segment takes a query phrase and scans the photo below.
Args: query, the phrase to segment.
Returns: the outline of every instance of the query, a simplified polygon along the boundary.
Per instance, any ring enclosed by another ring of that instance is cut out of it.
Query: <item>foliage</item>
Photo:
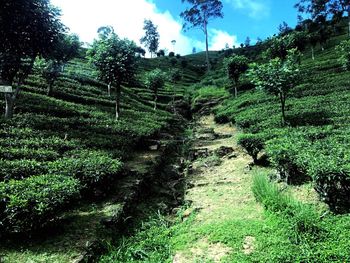
[[[62,159],[52,162],[48,164],[48,169],[50,174],[60,174],[65,176],[69,176],[77,178],[80,182],[82,187],[86,189],[90,189],[108,181],[116,177],[121,170],[121,162],[118,160],[112,159],[111,156],[105,153],[96,151],[77,151]]]
[[[291,223],[298,238],[304,233],[310,234],[317,235],[319,231],[319,218],[317,213],[313,207],[304,204],[294,199],[287,193],[282,192],[276,184],[268,181],[266,174],[258,174],[254,176],[252,190],[257,200],[263,204],[266,209],[274,213],[280,214]]]
[[[0,182],[0,230],[7,232],[24,232],[32,230],[42,226],[54,218],[63,207],[74,198],[76,198],[79,194],[80,186],[77,180],[69,177],[58,175],[41,175],[22,180],[11,180],[7,182]]]
[[[237,97],[237,86],[241,75],[247,71],[249,67],[248,65],[249,61],[248,60],[245,56],[238,55],[234,55],[224,59],[224,64],[228,78],[234,86],[235,90],[235,97]]]
[[[161,89],[165,86],[165,82],[167,78],[165,72],[159,69],[154,69],[146,75],[146,81],[145,83],[148,88],[153,91],[154,95],[154,109],[156,109],[157,108],[158,92]]]
[[[136,64],[137,60],[136,55],[137,46],[134,42],[126,39],[121,39],[112,31],[107,35],[100,35],[100,39],[95,40],[91,48],[88,52],[89,59],[95,66],[98,70],[100,79],[116,86],[116,119],[118,119],[120,115],[120,105],[121,87],[122,83],[128,82],[134,78],[136,71]]]
[[[350,40],[343,40],[336,48],[336,49],[339,55],[339,61],[341,64],[344,70],[350,70]]]
[[[0,32],[2,39],[0,46],[0,52],[1,56],[0,65],[2,79],[12,81],[19,68],[21,59],[28,57],[34,58],[37,54],[47,54],[57,42],[64,28],[59,18],[60,14],[58,9],[50,5],[49,1],[45,0],[28,0],[12,1],[6,0],[2,5],[0,20]],[[29,23],[32,26],[28,27]]]
[[[133,78],[136,68],[135,69],[136,63],[135,52],[137,48],[134,42],[130,41],[126,39],[120,39],[113,31],[107,37],[103,37],[97,40],[95,40],[91,48],[88,52],[89,58],[92,64],[98,69],[100,78],[108,83],[111,82],[112,84],[119,85]]]
[[[159,35],[158,31],[157,26],[155,26],[151,20],[144,19],[144,25],[143,29],[145,30],[145,36],[140,39],[141,44],[144,44],[147,48],[151,55],[152,57],[152,54],[157,52],[159,45]]]
[[[268,40],[269,46],[269,48],[265,51],[263,55],[268,58],[270,59],[279,58],[282,60],[286,59],[288,55],[288,51],[292,49],[296,49],[301,52],[305,49],[307,42],[307,37],[305,33],[303,32],[298,32],[296,31],[291,33],[272,38]]]
[[[278,58],[272,59],[269,63],[261,65],[257,65],[256,63],[252,64],[250,74],[251,79],[258,89],[261,89],[276,96],[280,99],[282,115],[282,122],[284,125],[286,120],[285,113],[285,104],[287,96],[290,91],[300,80],[301,76],[298,62],[300,55],[295,49],[288,51],[288,55],[285,62]]]
[[[253,159],[254,163],[256,163],[258,162],[258,158],[257,158],[259,153],[264,147],[264,142],[261,137],[257,136],[259,135],[249,134],[243,134],[239,136],[238,140],[238,144],[242,146],[248,153]]]
[[[183,27],[184,29],[195,28],[200,28],[204,32],[206,40],[206,58],[207,70],[210,71],[210,66],[208,46],[208,34],[207,27],[210,20],[216,18],[223,18],[223,11],[222,13],[223,6],[222,2],[218,0],[182,0],[183,3],[186,2],[191,6],[179,15],[185,20]]]

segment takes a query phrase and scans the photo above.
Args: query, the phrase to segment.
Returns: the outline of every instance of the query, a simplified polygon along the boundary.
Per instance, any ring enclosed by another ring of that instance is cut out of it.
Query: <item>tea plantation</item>
[[[173,88],[169,85],[159,92],[160,96],[159,109],[155,111],[152,106],[153,95],[141,82],[124,88],[122,92],[122,116],[119,121],[114,121],[114,96],[108,96],[106,84],[97,80],[96,73],[84,59],[75,59],[67,65],[64,73],[55,84],[52,96],[46,96],[46,85],[43,79],[37,74],[30,75],[23,86],[15,108],[15,116],[11,119],[1,119],[0,130],[0,229],[2,234],[30,232],[43,226],[59,216],[61,212],[70,208],[77,200],[107,193],[110,182],[118,180],[123,168],[123,162],[132,156],[132,152],[147,138],[152,138],[165,129],[174,121],[174,115],[165,109],[175,95],[177,100],[184,98],[184,91],[179,84]],[[162,59],[164,69],[170,62]],[[148,62],[144,59],[144,64],[149,67]],[[144,70],[139,75],[141,80]],[[1,101],[1,109],[5,103]],[[190,81],[184,78],[182,82]]]
[[[301,83],[291,90],[286,106],[287,112],[287,126],[282,126],[280,108],[278,99],[271,95],[267,96],[263,91],[253,90],[242,92],[237,99],[227,99],[218,107],[214,110],[216,121],[221,122],[229,121],[240,127],[245,134],[241,136],[240,142],[253,156],[262,151],[267,155],[272,165],[278,169],[281,179],[293,184],[298,184],[312,180],[315,184],[315,188],[324,201],[328,203],[333,211],[346,211],[350,206],[349,192],[350,188],[349,151],[349,134],[350,112],[349,101],[350,97],[349,80],[350,75],[348,71],[344,71],[339,61],[339,57],[335,51],[335,47],[341,40],[346,39],[347,35],[331,38],[325,50],[318,50],[316,59],[312,60],[309,51],[306,51],[302,57],[301,65],[302,79]]]

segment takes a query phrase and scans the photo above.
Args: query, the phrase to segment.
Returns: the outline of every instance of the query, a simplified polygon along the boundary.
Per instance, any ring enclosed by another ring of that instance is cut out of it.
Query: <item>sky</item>
[[[52,4],[60,8],[62,12],[62,22],[70,28],[70,32],[78,34],[83,42],[92,43],[93,39],[97,37],[97,29],[101,26],[111,25],[120,37],[133,40],[137,45],[141,45],[140,38],[144,35],[143,26],[144,19],[151,19],[158,28],[160,36],[160,43],[159,48],[184,55],[192,53],[194,46],[198,52],[205,49],[205,40],[203,32],[199,29],[192,29],[185,32],[181,29],[183,22],[179,14],[187,7],[181,0],[51,0]],[[293,6],[297,0],[222,0],[223,6],[224,18],[220,18],[210,21],[208,26],[209,32],[209,50],[222,50],[227,44],[231,47],[240,45],[249,36],[253,43],[259,38],[264,39],[278,32],[278,26],[284,21],[293,28],[297,21],[297,11]],[[175,47],[170,41],[176,40]]]

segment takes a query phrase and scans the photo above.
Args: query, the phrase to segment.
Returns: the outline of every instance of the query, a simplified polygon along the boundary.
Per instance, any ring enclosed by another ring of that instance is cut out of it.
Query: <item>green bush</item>
[[[34,149],[26,147],[22,148],[18,148],[4,147],[0,146],[0,159],[14,160],[19,159],[29,159],[41,161],[49,161],[57,159],[60,155],[55,151],[44,149]]]
[[[342,66],[344,70],[349,70],[350,68],[350,40],[343,40],[336,48],[336,49],[340,57],[338,59]]]
[[[315,188],[322,198],[330,207],[334,212],[347,212],[350,207],[350,150],[342,146],[346,143],[342,140],[333,137],[322,141],[317,141],[313,146],[313,151],[304,153],[304,158],[309,159],[308,168],[308,173],[313,179],[315,183]]]
[[[60,175],[41,175],[22,180],[12,180],[0,183],[0,226],[1,232],[14,233],[30,231],[42,227],[46,223],[54,219],[58,212],[73,199],[78,197],[80,189],[79,181],[75,179]]]
[[[302,137],[284,136],[286,137],[272,139],[266,143],[266,151],[270,161],[277,169],[281,178],[289,184],[300,184],[310,179],[310,178],[307,174],[307,160],[300,157],[299,153],[304,150],[310,147],[310,143]]]
[[[76,178],[80,181],[83,188],[88,189],[100,186],[105,182],[115,177],[120,173],[122,166],[121,162],[116,159],[112,159],[110,155],[100,151],[75,151],[69,156],[50,163],[48,165],[48,169],[50,174],[61,174],[67,176],[72,176]]]
[[[22,159],[20,160],[9,161],[7,160],[0,160],[0,181],[7,181],[11,179],[22,179],[30,177],[30,176],[44,174],[48,171],[44,163],[41,163],[34,160],[30,160]]]
[[[261,136],[254,134],[243,134],[239,136],[238,140],[238,144],[242,146],[248,153],[253,159],[254,163],[256,163],[258,162],[258,158],[257,158],[259,153],[264,147],[264,142],[261,137]]]

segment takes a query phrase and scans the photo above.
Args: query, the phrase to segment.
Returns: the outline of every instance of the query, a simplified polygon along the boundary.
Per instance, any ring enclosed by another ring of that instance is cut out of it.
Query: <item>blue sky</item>
[[[194,46],[198,50],[204,49],[204,36],[200,30],[192,30],[185,32],[181,31],[182,23],[179,13],[185,9],[186,5],[179,0],[66,0],[52,0],[53,4],[61,8],[63,15],[62,20],[73,32],[79,34],[81,38],[84,42],[91,42],[96,36],[97,27],[104,25],[112,25],[119,36],[134,40],[139,45],[139,40],[143,35],[142,27],[144,19],[151,19],[158,27],[160,35],[160,48],[165,48],[170,51],[174,50],[176,53],[187,54],[191,52]],[[294,7],[296,0],[222,0],[224,7],[224,18],[214,20],[209,24],[210,42],[210,50],[218,50],[224,48],[227,42],[230,46],[237,45],[243,42],[248,35],[254,41],[259,37],[263,39],[276,33],[278,25],[285,21],[291,26],[295,26],[297,19],[297,13]],[[175,47],[170,44],[173,39],[177,41]]]

